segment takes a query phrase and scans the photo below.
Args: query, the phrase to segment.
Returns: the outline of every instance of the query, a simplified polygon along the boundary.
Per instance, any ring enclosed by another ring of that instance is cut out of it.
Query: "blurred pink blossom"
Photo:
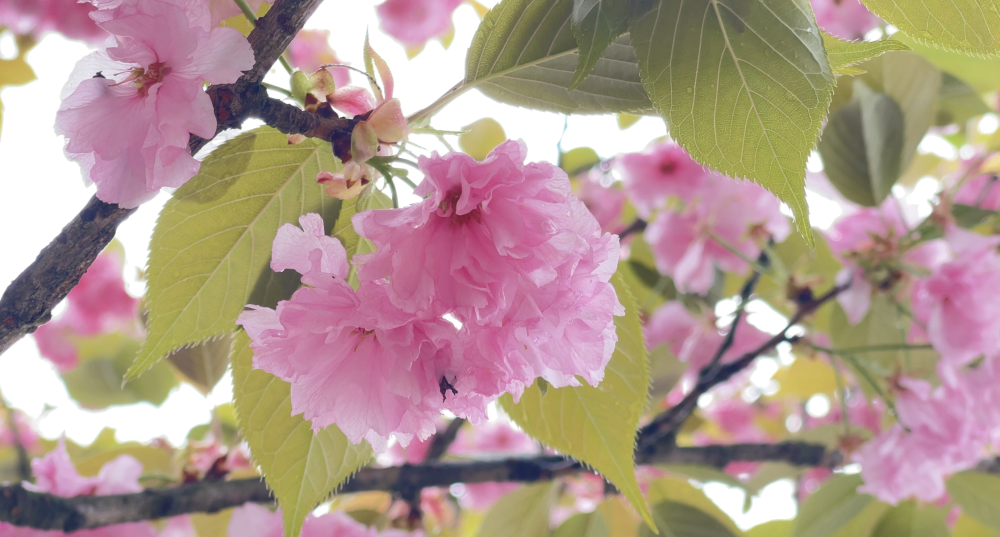
[[[46,31],[56,31],[68,38],[82,41],[92,44],[100,44],[108,37],[108,33],[96,25],[89,15],[96,8],[88,3],[80,3],[75,0],[0,0],[0,27],[6,27],[19,35],[31,35],[37,38]]]
[[[609,186],[604,186],[601,181],[605,175],[598,168],[594,168],[582,175],[579,180],[579,191],[577,195],[595,217],[603,231],[614,233],[620,231],[625,222],[621,221],[626,195],[620,183],[613,183]]]
[[[459,433],[455,443],[451,446],[450,453],[472,457],[484,455],[488,458],[507,457],[537,453],[539,447],[529,436],[505,423],[496,422],[476,427],[464,427]],[[485,511],[501,498],[521,486],[517,483],[486,482],[466,484],[463,495],[458,498],[463,507],[481,511]]]
[[[648,219],[654,209],[662,207],[671,196],[686,201],[692,200],[696,194],[700,192],[711,172],[692,159],[683,148],[672,142],[664,142],[653,146],[642,152],[622,155],[615,160],[615,166],[623,178],[626,193],[640,216]]]
[[[387,0],[376,8],[381,24],[382,30],[405,45],[413,47],[421,46],[430,39],[449,33],[453,28],[451,20],[453,13],[463,0]]]
[[[319,517],[309,515],[303,525],[300,537],[421,537],[423,532],[407,532],[400,530],[390,529],[380,532],[375,528],[366,527],[341,511],[332,511]],[[283,537],[281,509],[273,510],[261,505],[248,503],[233,510],[227,532],[228,537]]]
[[[828,33],[845,40],[862,40],[866,33],[879,25],[880,19],[869,11],[859,0],[811,0],[818,26]]]
[[[343,64],[329,44],[330,31],[326,30],[301,30],[294,38],[288,49],[291,64],[296,68],[307,73],[315,72],[325,65]],[[346,87],[350,82],[350,76],[348,70],[342,67],[328,69],[332,76],[336,88]]]

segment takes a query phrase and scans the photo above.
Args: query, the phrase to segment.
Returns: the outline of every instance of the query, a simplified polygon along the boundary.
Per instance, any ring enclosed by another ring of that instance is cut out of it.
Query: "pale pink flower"
[[[98,256],[76,286],[68,294],[66,311],[58,318],[43,325],[33,334],[41,355],[54,363],[60,371],[65,372],[74,369],[78,362],[77,339],[112,332],[121,332],[137,337],[142,334],[138,314],[139,300],[128,294],[123,278],[123,259],[117,251],[107,250]]]
[[[670,275],[679,290],[705,294],[714,282],[716,268],[725,272],[744,273],[750,266],[746,259],[755,259],[759,256],[762,244],[772,238],[778,243],[790,234],[789,220],[780,212],[780,204],[773,195],[757,185],[712,174],[705,178],[700,189],[684,209],[660,211],[643,234],[652,251],[657,268],[662,274]]]
[[[405,45],[414,47],[422,45],[428,40],[448,33],[453,28],[451,20],[453,13],[463,0],[387,0],[376,8],[381,24],[381,29]]]
[[[330,31],[326,30],[301,30],[294,38],[288,49],[291,64],[296,68],[307,73],[315,72],[325,65],[343,64],[329,44]],[[341,67],[327,69],[331,73],[336,88],[346,87],[350,82],[349,70]]]
[[[293,413],[304,415],[315,431],[335,423],[354,444],[366,439],[379,451],[384,451],[390,436],[405,444],[415,437],[423,440],[435,431],[435,420],[445,406],[445,399],[458,400],[456,392],[446,390],[447,383],[459,374],[461,352],[455,327],[442,319],[421,320],[394,307],[388,299],[386,286],[376,282],[363,282],[357,293],[344,280],[348,273],[345,250],[337,240],[324,236],[322,218],[312,213],[299,219],[303,230],[286,223],[275,238],[271,266],[276,271],[291,268],[301,273],[307,286],[297,291],[290,300],[279,303],[276,310],[254,307],[238,319],[254,342],[254,366],[290,382]]]
[[[160,537],[199,537],[189,516],[183,515],[175,517],[169,519],[158,536]]]
[[[863,39],[866,33],[879,25],[880,19],[869,11],[859,0],[811,0],[814,12],[818,26],[828,33],[842,39],[851,40],[858,40]]]
[[[985,237],[953,227],[945,235],[955,255],[954,260],[944,263],[930,276],[917,281],[913,290],[911,307],[916,320],[910,334],[914,338],[925,336],[942,356],[942,360],[954,365],[964,365],[982,355],[992,355],[1000,350],[1000,303],[993,298],[1000,287],[1000,257],[997,253],[998,238]]]
[[[420,537],[424,534],[419,531],[412,533],[394,529],[390,529],[380,532],[375,528],[366,527],[341,511],[332,511],[319,517],[309,515],[304,522],[300,537]],[[228,537],[283,537],[282,519],[280,509],[273,511],[266,507],[256,504],[248,503],[234,509],[227,531]]]
[[[56,132],[68,138],[66,154],[81,165],[86,181],[96,183],[98,197],[103,201],[133,208],[154,196],[162,187],[180,187],[198,172],[200,164],[189,152],[188,143],[191,133],[209,139],[215,134],[217,124],[211,100],[203,90],[203,83],[232,83],[253,66],[253,53],[246,39],[236,29],[211,27],[207,4],[185,3],[180,0],[127,0],[102,2],[98,7],[108,7],[92,14],[98,25],[112,34],[108,48],[94,53],[80,61],[64,92],[64,98],[56,119]]]
[[[625,203],[626,195],[621,183],[612,183],[606,186],[603,181],[608,176],[598,169],[593,168],[579,179],[579,189],[577,195],[595,217],[602,230],[609,232],[618,232],[624,224],[622,220],[622,213]]]
[[[645,152],[622,155],[615,160],[615,166],[623,178],[627,195],[641,217],[648,218],[654,209],[662,207],[670,197],[676,197],[688,202],[704,187],[704,183],[710,174],[702,165],[693,160],[683,148],[672,142],[663,142],[649,148]]]
[[[965,181],[954,194],[952,201],[957,204],[962,204],[974,206],[991,211],[996,211],[1000,210],[1000,186],[995,175],[987,174],[972,177]]]

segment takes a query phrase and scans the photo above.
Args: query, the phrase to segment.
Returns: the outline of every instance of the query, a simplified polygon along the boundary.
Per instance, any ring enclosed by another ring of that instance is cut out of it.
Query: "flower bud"
[[[351,150],[352,162],[361,163],[365,162],[377,155],[379,140],[376,131],[370,123],[365,121],[361,121],[355,127],[352,132],[351,143]]]

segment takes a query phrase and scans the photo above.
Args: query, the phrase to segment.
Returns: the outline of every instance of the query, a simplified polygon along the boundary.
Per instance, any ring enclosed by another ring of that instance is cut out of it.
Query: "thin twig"
[[[624,240],[628,236],[634,233],[638,233],[644,231],[648,224],[645,220],[641,219],[637,219],[619,233],[619,240]]]
[[[734,315],[734,319],[727,334],[719,348],[701,376],[711,377],[716,373],[723,357],[727,351],[731,348],[735,341],[736,332],[743,317],[748,304],[755,288],[761,277],[762,271],[755,269],[742,288],[739,296],[740,302]],[[769,259],[766,253],[762,251],[757,262],[762,268],[766,268],[769,263]]]

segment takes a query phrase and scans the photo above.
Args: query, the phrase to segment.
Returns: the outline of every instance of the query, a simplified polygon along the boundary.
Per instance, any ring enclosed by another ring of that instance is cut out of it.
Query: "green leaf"
[[[947,481],[947,490],[953,501],[959,505],[965,513],[982,523],[995,529],[1000,529],[1000,477],[988,474],[969,471],[956,474]]]
[[[817,148],[823,160],[824,170],[831,183],[848,199],[863,206],[877,207],[887,198],[903,170],[901,164],[903,144],[904,115],[898,104],[889,96],[871,91],[860,79],[854,79],[854,101],[832,112]]]
[[[715,518],[689,505],[682,503],[667,501],[655,505],[653,509],[653,516],[660,534],[665,537],[734,537],[734,534]],[[639,536],[648,537],[653,535],[653,531],[647,527],[642,527]]]
[[[991,528],[982,524],[964,512],[963,511],[955,522],[951,532],[952,537],[997,537],[1000,533],[997,529]]]
[[[549,536],[550,513],[555,501],[556,492],[553,482],[523,486],[500,499],[486,515],[481,524],[478,537],[545,537]]]
[[[579,513],[569,518],[558,527],[551,535],[551,537],[612,537],[607,526],[604,515],[598,511],[594,511],[589,513]]]
[[[200,173],[178,190],[161,211],[150,245],[149,284],[145,303],[149,310],[148,337],[126,378],[133,379],[176,349],[230,332],[260,278],[268,274],[271,245],[278,228],[285,223],[296,223],[300,215],[313,212],[323,214],[329,230],[334,225],[341,201],[326,195],[314,179],[320,170],[335,171],[339,166],[328,143],[313,139],[289,146],[286,135],[268,127],[261,127],[227,142],[210,154],[202,164]]]
[[[970,119],[992,111],[981,98],[975,89],[956,77],[943,71],[941,86],[938,101],[938,109],[935,121],[935,126],[943,126],[953,124],[961,125]]]
[[[747,178],[770,190],[791,207],[800,233],[812,244],[804,186],[806,160],[814,145],[831,100],[834,77],[826,58],[822,40],[807,0],[693,0],[685,3],[674,0],[645,0],[633,2],[629,20],[632,42],[638,56],[642,79],[653,104],[666,121],[671,134],[696,160],[735,178]]]
[[[589,147],[578,147],[560,154],[558,165],[571,176],[587,170],[599,164],[601,160],[595,150]]]
[[[232,345],[232,334],[225,334],[223,336],[181,349],[169,356],[168,360],[181,375],[183,379],[190,383],[202,393],[206,395],[211,391],[225,373],[229,365],[229,357]]]
[[[793,525],[793,521],[789,520],[774,520],[753,527],[746,531],[746,537],[787,537],[791,535]]]
[[[179,385],[179,380],[167,364],[159,364],[140,379],[123,384],[123,379],[139,348],[140,342],[133,338],[119,333],[112,333],[78,341],[79,363],[77,367],[61,375],[71,398],[83,407],[90,409],[100,409],[115,405],[125,405],[145,401],[157,406],[163,403],[172,389]]]
[[[979,58],[918,43],[908,36],[898,33],[892,37],[907,44],[913,52],[921,56],[943,71],[947,72],[971,85],[978,93],[989,93],[1000,89],[1000,58]]]
[[[336,426],[332,425],[314,434],[310,423],[298,415],[293,415],[289,384],[272,375],[252,368],[253,353],[248,336],[240,330],[234,343],[232,361],[233,367],[234,399],[243,435],[249,445],[253,459],[260,467],[266,482],[281,506],[286,537],[297,536],[306,517],[315,507],[372,458],[372,450],[366,441],[353,445]]]
[[[635,477],[633,455],[636,431],[647,402],[649,387],[649,369],[636,305],[620,274],[616,273],[612,279],[619,299],[626,309],[625,316],[615,318],[618,340],[614,353],[606,368],[605,378],[596,388],[583,383],[581,387],[550,388],[543,397],[537,385],[528,388],[516,404],[508,393],[499,402],[508,415],[530,436],[553,448],[590,466],[618,487],[640,515],[652,526],[652,520]]]
[[[843,40],[822,32],[823,41],[831,69],[837,74],[854,74],[845,72],[846,69],[857,64],[862,63],[890,51],[897,50],[910,50],[907,45],[897,40],[892,39],[872,42],[856,42]]]
[[[952,207],[952,214],[958,225],[964,228],[972,228],[980,224],[992,216],[997,215],[996,211],[993,211],[969,205],[961,204],[954,204]]]
[[[594,68],[600,59],[603,52],[620,36],[627,31],[628,0],[574,0],[572,15],[572,29],[579,47],[577,68],[569,89],[574,90],[578,87]]]
[[[355,230],[352,223],[352,217],[359,212],[368,210],[392,208],[392,201],[388,196],[370,187],[358,197],[345,201],[335,224],[331,235],[340,240],[345,248],[349,262],[354,255],[371,253],[375,251],[374,245],[367,239],[362,239]],[[357,273],[357,267],[352,263],[347,281],[357,288],[358,284]]]
[[[831,479],[812,495],[801,506],[792,533],[792,537],[825,537],[833,534],[864,510],[873,500],[872,496],[858,494],[857,489],[862,483],[861,475],[841,475]]]
[[[906,0],[862,0],[868,9],[919,42],[934,46],[980,56],[1000,53],[1000,40],[995,34],[996,28],[1000,27],[1000,3],[996,0],[925,0],[918,2]]]
[[[463,132],[459,137],[459,145],[462,151],[479,161],[483,161],[495,147],[507,140],[506,134],[499,122],[492,118],[483,118],[461,128]]]
[[[873,531],[872,537],[949,537],[950,533],[946,519],[946,513],[941,509],[931,506],[918,506],[912,501],[905,501],[887,511]]]
[[[603,51],[587,77],[575,89],[569,89],[580,62],[577,43],[571,25],[574,0],[503,0],[488,13],[478,29],[468,53],[465,84],[458,92],[477,87],[488,96],[505,103],[561,113],[587,113],[650,112],[652,107],[641,82],[635,56],[627,36],[619,37]]]
[[[732,535],[740,536],[742,533],[732,520],[711,500],[705,495],[703,491],[693,486],[686,480],[670,478],[662,478],[650,483],[647,494],[648,501],[654,505],[659,505],[665,502],[680,503],[707,514],[723,525]]]

